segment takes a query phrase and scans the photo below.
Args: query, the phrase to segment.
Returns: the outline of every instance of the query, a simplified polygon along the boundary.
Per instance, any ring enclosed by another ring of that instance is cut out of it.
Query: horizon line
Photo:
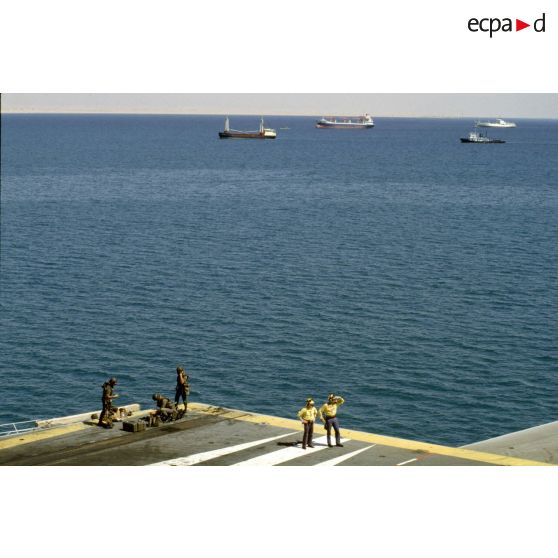
[[[62,111],[54,110],[50,111],[38,110],[1,110],[0,114],[23,115],[100,115],[145,116],[258,116],[281,117],[303,117],[310,118],[323,117],[326,113],[305,114],[279,113],[264,113],[260,112],[248,113],[218,112],[213,113],[183,112],[153,112],[133,111],[129,112],[125,111],[81,111],[77,110],[67,111]],[[495,116],[479,115],[472,116],[456,115],[396,115],[390,114],[373,116],[373,118],[400,118],[417,119],[421,118],[434,119],[455,119],[496,118]],[[512,118],[524,120],[557,120],[558,116],[522,116],[506,115],[506,118]],[[327,113],[332,115],[341,116],[341,113]],[[343,116],[359,116],[356,114],[350,115],[345,113]]]

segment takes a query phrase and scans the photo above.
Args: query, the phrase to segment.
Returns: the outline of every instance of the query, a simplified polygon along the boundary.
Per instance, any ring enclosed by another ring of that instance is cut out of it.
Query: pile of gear
[[[162,423],[172,422],[180,419],[184,417],[186,413],[186,408],[180,409],[168,398],[156,392],[151,398],[156,402],[157,407],[156,410],[150,412],[150,414],[142,419],[148,422],[148,426],[158,426]]]

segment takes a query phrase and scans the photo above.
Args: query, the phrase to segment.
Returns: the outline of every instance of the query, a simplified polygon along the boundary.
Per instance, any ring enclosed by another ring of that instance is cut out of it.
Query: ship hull
[[[330,123],[317,123],[315,127],[318,128],[346,129],[370,129],[374,127],[374,124],[352,124],[334,123],[328,124]]]
[[[271,135],[261,134],[258,132],[250,133],[252,132],[228,132],[224,131],[219,133],[219,138],[224,139],[275,139],[276,137],[275,135]]]
[[[499,144],[506,143],[505,140],[493,139],[476,140],[472,140],[468,138],[460,138],[460,142],[464,143],[489,144],[497,143]]]

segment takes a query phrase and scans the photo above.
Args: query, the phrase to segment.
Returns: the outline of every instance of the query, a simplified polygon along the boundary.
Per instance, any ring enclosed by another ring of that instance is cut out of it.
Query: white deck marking
[[[327,435],[313,440],[313,444],[320,444],[315,447],[304,450],[300,446],[296,447],[290,447],[280,450],[262,455],[251,459],[234,464],[235,466],[272,465],[276,465],[297,458],[321,451],[327,448]],[[346,442],[348,439],[342,439],[342,442]]]
[[[244,450],[262,444],[288,436],[295,434],[295,432],[289,432],[289,433],[273,437],[267,438],[245,443],[200,453],[187,456],[150,464],[154,466],[190,466],[219,457]]]
[[[315,466],[334,466],[355,456],[377,445],[375,444],[359,449],[347,454],[316,464]]]
[[[413,458],[403,462],[396,464],[396,466],[401,466],[412,462],[417,461],[417,458]]]

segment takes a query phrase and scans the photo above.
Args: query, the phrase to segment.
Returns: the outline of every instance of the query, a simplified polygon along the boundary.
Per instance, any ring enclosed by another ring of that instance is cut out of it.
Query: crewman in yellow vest
[[[306,405],[298,412],[298,416],[304,425],[304,432],[303,436],[302,449],[306,449],[307,446],[313,448],[314,446],[312,442],[313,434],[313,428],[317,413],[314,402],[312,398],[308,398],[306,401]]]
[[[327,431],[327,438],[328,446],[332,448],[331,439],[331,426],[335,429],[336,446],[343,447],[341,443],[339,427],[337,416],[337,408],[346,401],[341,396],[337,396],[333,394],[329,394],[327,403],[324,404],[319,410],[319,415],[320,419],[324,424],[324,426]]]

